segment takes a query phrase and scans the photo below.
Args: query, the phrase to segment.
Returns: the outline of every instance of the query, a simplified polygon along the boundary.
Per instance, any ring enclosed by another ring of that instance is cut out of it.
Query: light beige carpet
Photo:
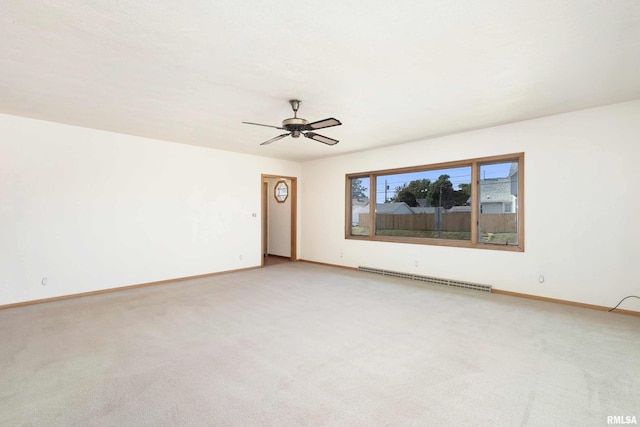
[[[0,426],[124,426],[201,425],[224,426],[603,426],[609,416],[640,416],[640,318],[504,296],[450,288],[299,262],[208,278],[18,308],[0,310]]]

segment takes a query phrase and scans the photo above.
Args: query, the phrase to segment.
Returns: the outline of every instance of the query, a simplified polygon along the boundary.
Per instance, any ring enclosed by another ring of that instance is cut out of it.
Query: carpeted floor
[[[505,296],[424,284],[348,270],[300,262],[194,280],[11,309],[0,312],[0,426],[160,426],[165,425],[262,426],[606,426],[608,416],[634,416],[640,420],[640,318]]]

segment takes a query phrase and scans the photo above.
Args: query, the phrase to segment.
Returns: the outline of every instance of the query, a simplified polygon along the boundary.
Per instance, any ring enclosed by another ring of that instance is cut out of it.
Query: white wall
[[[136,284],[257,266],[261,263],[261,173],[300,176],[300,163],[232,153],[5,115],[0,115],[0,305]],[[49,279],[46,286],[40,285],[43,277]]]
[[[303,163],[304,185],[301,194],[305,201],[301,217],[306,225],[301,240],[303,259],[355,267],[361,265],[489,284],[497,289],[603,306],[613,306],[626,295],[640,295],[640,275],[637,263],[640,258],[640,200],[637,189],[640,178],[640,101],[625,103],[544,118],[397,146]],[[344,239],[345,201],[345,174],[505,154],[525,151],[525,253],[349,240]],[[640,311],[640,300],[628,299],[621,308]],[[542,273],[546,280],[541,285],[537,279]]]
[[[269,178],[264,180],[268,182],[268,191],[267,195],[268,205],[268,254],[286,257],[291,257],[291,205],[292,201],[291,192],[291,180],[286,179],[284,180],[287,184],[289,188],[289,196],[284,203],[278,203],[274,196],[274,187],[280,179],[273,179]]]
[[[637,141],[640,135],[640,100],[387,148],[303,163],[243,155],[4,115],[0,115],[0,305],[260,265],[260,174],[298,176],[298,256],[302,259],[354,267],[362,265],[490,284],[499,289],[612,307],[624,296],[640,294],[640,274],[636,265],[640,255],[639,198],[634,190],[640,178]],[[525,151],[525,212],[526,244],[525,253],[344,240],[344,174],[517,152]],[[640,311],[640,300],[629,299],[621,307]],[[540,273],[547,279],[543,284],[537,283]],[[48,277],[49,285],[41,286],[42,277]]]

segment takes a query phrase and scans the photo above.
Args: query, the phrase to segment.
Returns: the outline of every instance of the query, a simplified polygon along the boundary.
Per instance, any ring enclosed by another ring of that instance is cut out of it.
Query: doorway
[[[261,192],[262,196],[261,209],[262,222],[261,239],[261,266],[266,266],[284,262],[297,261],[297,177],[261,174]]]

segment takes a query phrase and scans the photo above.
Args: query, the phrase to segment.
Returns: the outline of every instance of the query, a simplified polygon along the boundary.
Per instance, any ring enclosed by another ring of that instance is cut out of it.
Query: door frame
[[[263,188],[266,179],[285,179],[290,181],[289,196],[291,204],[291,233],[290,231],[291,239],[290,245],[291,247],[290,261],[297,261],[297,177],[286,176],[282,175],[261,174],[261,180],[260,184],[261,194],[261,216],[264,215],[265,209],[268,213],[268,204],[269,191],[265,192]],[[264,239],[268,230],[268,215],[267,213],[267,218],[261,218],[261,245],[260,250],[261,265],[263,268],[265,259],[263,252],[266,243]]]

